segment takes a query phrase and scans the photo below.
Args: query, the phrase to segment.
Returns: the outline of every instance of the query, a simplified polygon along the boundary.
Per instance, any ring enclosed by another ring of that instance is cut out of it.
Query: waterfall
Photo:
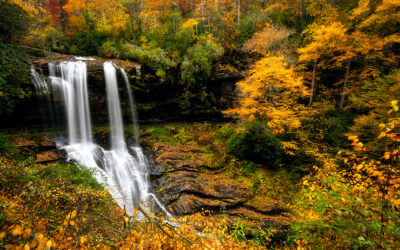
[[[137,111],[136,109],[134,95],[133,95],[129,80],[124,69],[121,68],[121,73],[124,79],[126,89],[127,89],[129,100],[130,108],[131,112],[134,136],[134,141],[135,145],[139,145],[139,127],[137,117]]]
[[[132,117],[135,141],[134,145],[128,147],[125,139],[116,69],[111,62],[104,62],[104,72],[110,127],[110,135],[111,147],[108,151],[93,141],[89,105],[86,64],[83,60],[62,62],[58,64],[49,63],[49,73],[48,82],[38,80],[43,79],[36,71],[32,70],[32,77],[38,92],[38,98],[41,97],[40,93],[44,92],[48,96],[53,95],[54,99],[62,99],[67,122],[68,134],[67,140],[56,140],[58,149],[66,151],[67,160],[75,162],[91,170],[97,181],[105,186],[121,208],[125,208],[128,214],[132,214],[139,201],[151,208],[155,204],[169,216],[170,216],[154,194],[150,192],[150,182],[148,176],[148,162],[139,144],[139,137],[137,117],[133,95],[125,72],[121,70],[128,93]],[[50,101],[44,105],[51,105]]]
[[[120,150],[126,148],[126,143],[125,143],[123,127],[121,108],[118,90],[117,77],[116,70],[114,66],[113,66],[111,62],[104,62],[104,72],[106,87],[108,110],[110,122],[111,140],[111,148],[115,150]]]
[[[45,126],[51,126],[54,124],[54,120],[53,113],[52,111],[48,112],[49,111],[47,110],[52,108],[48,85],[46,83],[42,76],[41,76],[32,66],[30,70],[31,72],[32,80],[34,84],[36,92],[39,108],[40,115]]]

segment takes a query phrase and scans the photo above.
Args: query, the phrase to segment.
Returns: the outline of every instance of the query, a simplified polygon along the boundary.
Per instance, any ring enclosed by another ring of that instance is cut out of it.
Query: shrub
[[[45,38],[45,46],[53,50],[60,51],[65,51],[67,47],[67,42],[62,32],[57,29],[52,27],[47,27],[49,28],[46,28],[44,36]]]
[[[13,144],[9,142],[8,137],[6,134],[2,133],[0,133],[0,152],[6,152],[14,147],[14,145]]]
[[[75,33],[72,37],[71,42],[72,46],[70,48],[70,53],[72,54],[89,55],[97,55],[103,43],[107,40],[108,36],[106,32],[94,30],[92,30],[88,32],[81,32]]]
[[[108,57],[113,57],[120,58],[121,56],[121,47],[119,43],[112,41],[108,41],[104,43],[103,43],[100,49],[99,48],[99,53],[101,56]]]
[[[29,65],[25,61],[28,56],[27,55],[22,48],[17,45],[2,43],[0,43],[0,114],[11,113],[14,109],[16,104],[22,99],[31,95],[32,91],[32,84],[29,78]]]
[[[325,139],[331,146],[338,147],[345,147],[348,145],[345,133],[348,132],[349,127],[353,124],[354,114],[350,111],[333,110],[327,113],[328,127],[324,134]]]
[[[314,182],[310,184],[307,183],[310,187],[303,188],[299,194],[299,198],[295,202],[296,211],[298,220],[292,225],[288,239],[289,246],[293,246],[297,245],[301,248],[311,248],[316,245],[320,249],[366,249],[385,248],[392,245],[394,249],[399,247],[399,243],[395,240],[400,236],[399,225],[399,214],[393,211],[389,208],[382,210],[380,202],[373,197],[373,192],[369,189],[360,192],[355,185],[346,185],[343,181],[332,174],[333,173],[325,173],[325,179],[319,178]],[[381,216],[392,218],[391,220],[384,222],[381,221]]]
[[[282,154],[281,143],[279,139],[272,134],[272,130],[266,125],[266,122],[258,121],[254,121],[246,125],[245,131],[237,133],[231,137],[228,143],[228,152],[236,156],[240,159],[253,161],[257,163],[265,164],[269,166],[273,167],[280,163]]]
[[[223,54],[223,48],[218,44],[209,36],[205,37],[204,35],[195,45],[188,49],[187,54],[184,59],[181,66],[181,80],[183,84],[188,85],[193,85],[200,81],[206,80],[211,76],[212,68],[214,60],[215,60]]]
[[[3,155],[7,157],[12,158],[15,160],[21,160],[22,158],[22,156],[18,150],[16,146],[16,145],[9,141],[8,137],[9,136],[3,133],[0,133],[0,155]]]
[[[345,134],[348,132],[349,128],[353,123],[354,115],[351,111],[344,111],[332,109],[325,112],[322,112],[303,120],[302,121],[302,127],[300,128],[302,131],[307,133],[307,139],[314,142],[319,143],[327,143],[331,146],[336,147],[340,147],[344,148],[349,147]],[[314,131],[310,134],[306,131]]]
[[[13,39],[20,38],[25,35],[28,30],[30,20],[27,13],[19,6],[11,3],[8,1],[2,1],[1,5],[0,14],[0,41],[7,42],[11,42]]]
[[[213,95],[209,95],[203,82],[210,78],[212,71],[214,61],[223,54],[223,48],[213,40],[212,36],[202,36],[199,41],[187,50],[187,54],[182,61],[180,73],[181,77],[181,82],[184,86],[184,90],[183,99],[180,103],[181,108],[186,109],[193,107],[195,102],[204,105],[211,106],[214,98]]]
[[[125,43],[122,47],[121,57],[128,59],[135,60],[145,64],[156,72],[157,77],[162,79],[165,77],[165,73],[168,69],[176,67],[176,62],[170,59],[165,51],[160,48],[140,47],[129,43]]]
[[[219,141],[224,142],[230,138],[235,132],[235,127],[234,127],[230,125],[224,125],[216,131],[215,132],[216,137]]]

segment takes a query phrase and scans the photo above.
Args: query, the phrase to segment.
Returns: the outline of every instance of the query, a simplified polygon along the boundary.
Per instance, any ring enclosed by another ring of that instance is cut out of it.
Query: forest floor
[[[161,167],[162,171],[153,177],[157,195],[162,198],[167,207],[178,215],[201,214],[191,220],[223,222],[225,230],[219,230],[234,242],[243,242],[254,247],[270,244],[282,244],[286,229],[291,220],[290,205],[297,189],[297,179],[286,170],[266,170],[252,164],[238,160],[226,152],[227,125],[205,123],[177,124],[146,125],[141,128],[141,143],[148,154],[152,168]],[[79,247],[117,246],[123,244],[132,232],[149,226],[133,220],[124,210],[119,208],[107,191],[92,178],[90,171],[81,168],[75,164],[69,163],[56,151],[52,140],[53,132],[45,132],[21,130],[8,135],[3,134],[1,139],[0,178],[0,245],[5,248],[24,247]],[[96,140],[107,140],[108,132],[105,127],[95,127],[94,132]],[[189,190],[188,185],[204,192]],[[136,244],[144,244],[138,235]]]

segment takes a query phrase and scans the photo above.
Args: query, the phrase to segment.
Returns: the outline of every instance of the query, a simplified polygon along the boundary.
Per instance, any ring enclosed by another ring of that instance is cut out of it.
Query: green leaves
[[[32,91],[32,87],[31,82],[29,78],[29,65],[22,60],[26,60],[27,56],[23,49],[17,45],[2,43],[0,41],[0,110],[0,114],[9,113],[13,111],[17,103],[22,99],[31,95]]]

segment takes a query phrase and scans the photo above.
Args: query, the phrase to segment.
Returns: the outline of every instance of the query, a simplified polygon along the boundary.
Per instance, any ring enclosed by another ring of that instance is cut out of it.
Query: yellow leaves
[[[53,244],[51,240],[50,240],[46,242],[46,248],[49,249],[51,248],[52,244]]]
[[[36,236],[36,240],[39,242],[43,239],[44,235],[42,233],[38,233]]]
[[[2,239],[6,236],[6,232],[0,232],[0,241]]]
[[[342,23],[338,22],[332,22],[334,23],[323,25],[313,25],[307,30],[304,32],[309,34],[309,36],[313,41],[303,48],[298,49],[298,53],[300,54],[299,61],[309,63],[317,60],[323,55],[325,56],[331,54],[341,46],[347,40],[346,29]]]
[[[398,105],[398,101],[397,100],[393,100],[392,102],[391,100],[391,104],[394,111],[397,112],[399,109]]]
[[[370,10],[369,5],[370,1],[368,0],[360,0],[357,7],[353,9],[352,14],[350,17],[351,20],[358,19],[362,17],[363,15],[368,14],[368,13]]]
[[[282,147],[287,154],[291,155],[295,155],[295,151],[299,149],[299,148],[296,144],[296,142],[288,142],[282,141],[281,144],[282,142]]]
[[[77,211],[75,210],[73,210],[71,214],[71,219],[74,219],[76,217]]]
[[[364,169],[365,165],[364,167],[364,164],[359,164],[361,165],[357,165],[356,168],[357,171],[362,171],[360,170]]]
[[[81,245],[85,244],[88,240],[85,236],[82,236],[80,239],[80,243]]]
[[[188,18],[186,22],[185,20],[185,22],[181,24],[181,29],[185,29],[192,28],[197,25],[198,25],[199,22],[196,19],[192,18]]]
[[[391,152],[385,152],[382,158],[383,159],[387,160],[390,159],[391,155]]]
[[[288,66],[283,57],[278,57],[269,55],[256,63],[251,71],[249,76],[244,80],[236,83],[241,92],[238,107],[224,111],[224,115],[237,116],[241,119],[250,121],[259,118],[270,118],[269,125],[273,128],[275,133],[286,127],[290,129],[297,128],[301,125],[300,118],[306,108],[297,102],[299,96],[309,95],[309,90],[302,84],[302,78],[297,76],[293,68]]]

